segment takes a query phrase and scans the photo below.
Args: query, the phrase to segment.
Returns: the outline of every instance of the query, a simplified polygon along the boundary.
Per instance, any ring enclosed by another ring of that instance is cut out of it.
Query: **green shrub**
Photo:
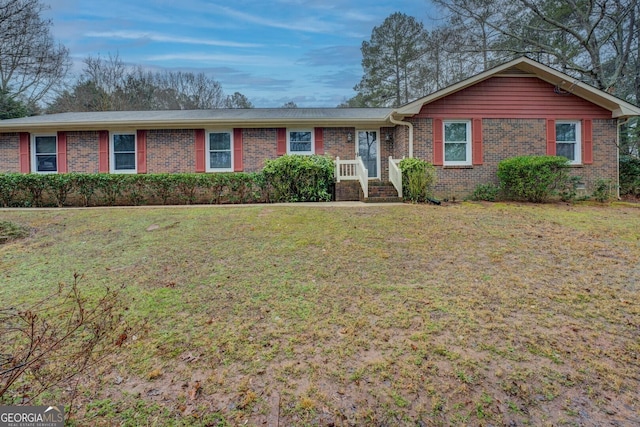
[[[476,201],[489,201],[493,202],[497,200],[500,193],[500,187],[492,183],[488,183],[486,184],[478,184],[471,195],[469,199]]]
[[[278,202],[326,201],[330,201],[332,197],[331,190],[334,178],[334,162],[327,157],[315,155],[308,156],[302,155],[285,155],[273,160],[267,160],[263,170],[264,178],[272,190],[273,194],[272,200]]]
[[[66,205],[68,197],[73,203],[85,206],[93,205],[112,206],[118,204],[136,205],[160,203],[164,204],[181,202],[189,204],[201,202],[210,203],[251,203],[269,201],[268,193],[270,187],[262,173],[232,172],[211,174],[193,173],[171,174],[116,174],[100,173],[96,174],[80,173],[56,174],[28,174],[12,173],[0,174],[0,204],[6,207],[13,206],[40,206],[48,200],[54,201],[57,206]]]
[[[207,187],[207,175],[201,174],[179,173],[174,176],[176,185],[175,187],[177,191],[178,198],[186,204],[192,204],[196,202],[198,189],[202,186]]]
[[[265,176],[262,172],[254,173],[254,194],[256,201],[260,201],[268,203],[271,201],[271,195],[273,191]],[[330,189],[331,194],[333,189]]]
[[[640,158],[627,155],[620,157],[619,166],[620,191],[621,195],[629,195],[637,197],[640,197]]]
[[[577,198],[578,185],[581,183],[582,179],[578,176],[568,176],[566,181],[562,186],[557,189],[561,200],[565,202],[574,202]]]
[[[39,207],[43,205],[43,194],[47,186],[47,181],[51,175],[47,174],[40,174],[31,173],[22,175],[18,181],[18,187],[24,190],[28,194],[30,198],[28,202],[32,206]]]
[[[594,190],[592,196],[599,202],[603,203],[609,200],[611,196],[611,188],[612,184],[610,179],[598,179],[595,184]]]
[[[126,199],[128,204],[135,206],[141,205],[148,200],[149,190],[148,180],[149,175],[143,174],[138,175],[134,174],[129,174],[125,175],[122,175],[122,194]]]
[[[564,157],[556,156],[520,156],[503,160],[498,165],[498,176],[503,193],[509,198],[537,203],[545,202],[552,196],[558,194],[565,189],[570,180],[568,170],[570,161]]]
[[[208,179],[206,185],[209,195],[208,203],[212,204],[221,204],[224,200],[223,198],[226,192],[227,191],[235,173],[217,173],[213,174],[207,175]]]
[[[4,207],[14,206],[17,202],[17,195],[20,191],[19,180],[24,175],[17,173],[2,173],[0,176],[0,200]]]
[[[80,174],[75,174],[75,189],[79,195],[82,202],[83,206],[89,206],[91,199],[98,190],[100,185],[100,181],[104,175],[100,174],[95,174],[84,173]]]
[[[256,174],[250,173],[234,173],[231,177],[226,177],[225,181],[229,192],[229,203],[247,203],[255,200],[260,194],[254,190],[255,184],[255,178]]]
[[[128,180],[127,175],[117,174],[111,174],[101,173],[97,175],[97,187],[102,195],[105,203],[108,206],[114,206],[116,203],[118,198],[122,195]]]
[[[150,174],[146,176],[146,189],[150,198],[158,198],[163,205],[167,205],[171,198],[176,196],[176,180],[174,174],[166,174]]]
[[[398,166],[402,173],[402,177],[403,195],[405,199],[414,202],[423,202],[432,197],[433,188],[437,180],[437,174],[434,166],[426,161],[415,158],[406,158],[401,160]]]
[[[46,189],[54,198],[58,207],[63,207],[68,195],[74,188],[76,184],[76,175],[72,173],[67,174],[55,174],[47,175],[46,182]]]

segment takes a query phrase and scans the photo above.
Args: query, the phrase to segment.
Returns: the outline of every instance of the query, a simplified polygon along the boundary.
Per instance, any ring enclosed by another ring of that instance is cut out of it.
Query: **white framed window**
[[[110,170],[114,173],[137,173],[137,164],[136,160],[137,156],[136,132],[112,132],[110,140],[111,164]]]
[[[206,166],[208,172],[226,172],[233,171],[233,133],[230,131],[209,131],[207,135],[207,162]]]
[[[305,129],[287,129],[287,153],[292,154],[298,154],[309,155],[314,154],[314,133],[313,129],[309,130]]]
[[[31,143],[32,163],[32,171],[38,173],[57,173],[58,169],[57,160],[57,135],[33,135]]]
[[[570,164],[581,164],[581,122],[572,120],[573,121],[566,120],[568,121],[556,121],[555,125],[556,129],[556,155],[565,157],[570,160]]]
[[[471,120],[443,120],[444,150],[444,165],[472,165],[471,150]]]

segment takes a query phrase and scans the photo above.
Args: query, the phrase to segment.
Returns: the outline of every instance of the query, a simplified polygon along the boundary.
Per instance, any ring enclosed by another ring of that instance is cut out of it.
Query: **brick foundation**
[[[342,181],[335,184],[335,201],[356,201],[360,200],[361,196],[361,189],[359,181]]]

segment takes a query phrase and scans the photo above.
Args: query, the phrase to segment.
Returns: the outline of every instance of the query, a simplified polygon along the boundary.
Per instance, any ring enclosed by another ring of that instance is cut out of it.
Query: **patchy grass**
[[[61,281],[70,281],[74,272],[84,274],[86,287],[125,283],[132,303],[129,316],[147,320],[148,329],[128,340],[99,371],[87,373],[79,409],[73,420],[77,425],[280,425],[571,425],[640,424],[638,400],[640,385],[640,216],[637,208],[625,206],[493,204],[464,203],[438,207],[415,205],[342,208],[291,206],[269,206],[64,210],[2,211],[3,218],[35,230],[30,237],[0,246],[1,277],[0,300],[18,304],[36,300]]]
[[[18,224],[8,221],[0,221],[0,244],[6,243],[10,241],[26,237],[29,235],[29,230],[22,226]]]

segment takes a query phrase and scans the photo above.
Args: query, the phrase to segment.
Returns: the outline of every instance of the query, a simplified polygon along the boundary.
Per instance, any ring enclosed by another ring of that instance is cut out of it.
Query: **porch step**
[[[369,183],[369,193],[368,198],[361,197],[363,198],[360,200],[368,203],[391,203],[402,202],[402,198],[398,197],[398,193],[394,186],[390,183],[385,182],[381,183]]]
[[[363,200],[362,201],[366,203],[400,203],[403,201],[402,198],[395,196],[397,197],[370,197]]]
[[[351,180],[352,181],[342,181],[335,184],[335,201],[358,201],[373,203],[383,203],[402,202],[402,198],[401,200],[392,184],[383,182],[377,182],[373,181],[369,182],[369,197],[365,199],[359,182]]]

